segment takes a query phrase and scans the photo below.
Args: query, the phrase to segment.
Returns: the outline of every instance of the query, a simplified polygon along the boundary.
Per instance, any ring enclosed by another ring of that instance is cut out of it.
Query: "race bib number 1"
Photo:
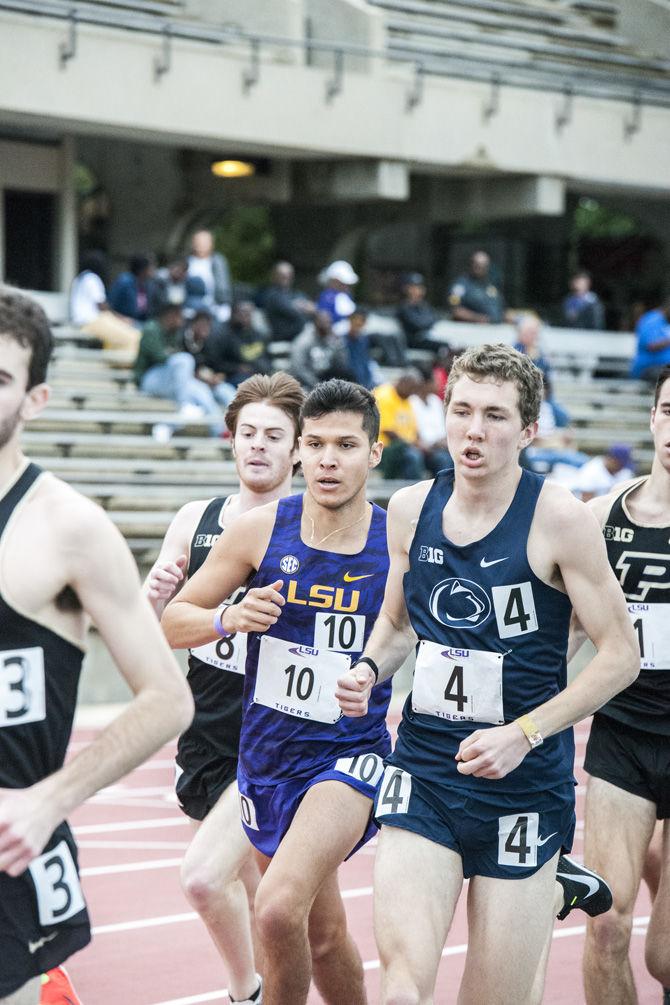
[[[265,635],[261,638],[254,701],[288,715],[328,723],[336,723],[342,714],[335,696],[337,681],[350,667],[350,657],[340,653],[319,650],[290,643],[280,639]]]
[[[451,648],[424,640],[420,642],[416,662],[412,694],[412,707],[415,712],[427,714],[451,721],[466,721],[504,724],[502,680],[503,660],[502,654],[473,650]]]
[[[639,643],[641,659],[640,668],[644,670],[670,670],[670,604],[660,604],[628,603],[628,609]]]
[[[0,727],[6,727],[44,720],[46,713],[44,655],[41,646],[31,648],[0,651]]]

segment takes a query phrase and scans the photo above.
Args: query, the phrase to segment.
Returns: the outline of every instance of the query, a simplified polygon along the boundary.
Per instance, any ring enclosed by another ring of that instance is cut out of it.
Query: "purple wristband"
[[[225,638],[233,634],[225,629],[222,624],[222,616],[225,611],[230,605],[224,605],[216,611],[213,621],[213,628],[220,637]]]

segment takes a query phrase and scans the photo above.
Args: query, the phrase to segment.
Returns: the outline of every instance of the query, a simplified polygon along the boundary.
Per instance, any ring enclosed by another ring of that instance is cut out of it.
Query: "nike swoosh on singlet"
[[[55,932],[50,935],[42,938],[34,942],[30,941],[28,943],[28,949],[31,954],[34,954],[36,952],[46,944],[56,938],[59,933]]]
[[[487,568],[501,562],[508,560],[508,557],[488,561],[483,557],[480,562],[480,568]]]
[[[346,571],[343,577],[345,582],[349,583],[364,579],[369,578],[375,574],[369,574],[354,576],[351,575]]]
[[[586,886],[589,892],[587,896],[591,896],[598,892],[600,885],[597,879],[584,876],[578,877],[572,874],[556,873],[560,877],[574,883],[578,883]]]
[[[547,843],[550,839],[558,833],[559,832],[553,832],[553,833],[544,838],[540,838],[538,837],[537,841],[537,845],[542,846]]]

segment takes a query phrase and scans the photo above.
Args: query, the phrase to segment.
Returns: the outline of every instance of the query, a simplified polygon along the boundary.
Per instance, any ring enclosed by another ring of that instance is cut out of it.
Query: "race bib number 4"
[[[642,670],[670,669],[670,604],[660,604],[628,603],[628,611],[637,634],[641,658],[640,666]]]
[[[335,695],[337,681],[350,667],[350,657],[340,653],[320,650],[297,645],[273,637],[263,636],[260,645],[254,701],[291,716],[327,723],[337,723],[341,714]]]
[[[412,707],[415,712],[432,715],[449,721],[467,721],[497,724],[504,724],[502,682],[503,658],[502,654],[473,650],[451,648],[425,640],[420,642],[415,668],[412,695]]]
[[[0,727],[6,727],[45,720],[46,710],[44,656],[41,646],[31,648],[0,651]]]
[[[247,633],[235,633],[228,636],[190,650],[192,655],[203,662],[218,669],[244,675],[245,670],[247,647]]]

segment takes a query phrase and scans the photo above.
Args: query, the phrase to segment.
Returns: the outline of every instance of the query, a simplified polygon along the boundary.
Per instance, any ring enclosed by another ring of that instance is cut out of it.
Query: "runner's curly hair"
[[[485,344],[471,348],[456,358],[451,369],[445,393],[445,409],[448,407],[455,384],[459,378],[465,375],[476,381],[488,379],[496,383],[510,381],[516,385],[519,399],[518,404],[523,429],[537,421],[542,400],[543,388],[542,372],[528,356],[505,344]]]

